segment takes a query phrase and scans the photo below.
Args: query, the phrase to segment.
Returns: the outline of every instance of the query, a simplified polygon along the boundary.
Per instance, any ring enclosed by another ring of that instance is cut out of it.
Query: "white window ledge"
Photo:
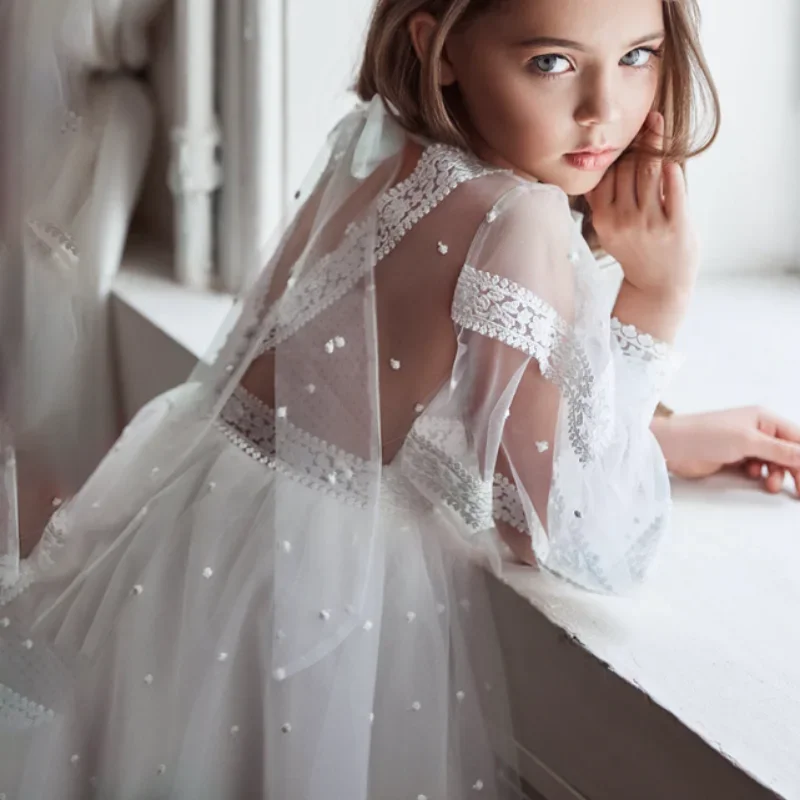
[[[674,527],[649,582],[632,598],[608,598],[587,594],[549,576],[514,567],[507,586],[493,585],[493,597],[509,671],[523,776],[546,800],[651,800],[800,797],[800,511],[798,501],[789,494],[768,496],[733,474],[698,483],[674,481]],[[688,358],[665,400],[683,412],[761,403],[800,423],[800,372],[796,369],[800,327],[800,278],[771,275],[762,277],[718,278],[700,286],[677,345]],[[217,328],[233,305],[231,297],[193,292],[171,282],[167,258],[140,251],[129,256],[115,287],[115,315],[126,410],[131,413],[153,395],[185,379],[195,360],[209,350]]]

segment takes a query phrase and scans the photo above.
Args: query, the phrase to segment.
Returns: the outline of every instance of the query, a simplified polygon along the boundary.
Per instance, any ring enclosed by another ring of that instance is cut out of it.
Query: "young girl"
[[[358,86],[364,104],[335,127],[322,169],[210,367],[201,365],[188,382],[145,408],[80,492],[57,510],[30,557],[7,567],[0,617],[0,791],[13,800],[264,798],[271,800],[462,800],[471,796],[516,797],[511,724],[486,584],[503,569],[504,539],[520,557],[597,592],[624,590],[641,581],[669,524],[670,496],[665,454],[678,472],[704,474],[728,464],[772,464],[774,479],[800,467],[797,430],[764,412],[740,411],[695,418],[652,417],[677,361],[670,345],[684,315],[698,266],[681,165],[688,153],[693,74],[711,86],[698,45],[695,0],[380,0],[375,11]],[[613,311],[602,303],[597,266],[569,198],[587,198],[586,235],[621,263],[625,277]]]

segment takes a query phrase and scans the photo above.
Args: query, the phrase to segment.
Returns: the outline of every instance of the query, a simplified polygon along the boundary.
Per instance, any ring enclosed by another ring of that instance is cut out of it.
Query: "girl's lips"
[[[570,153],[565,155],[564,159],[574,168],[586,171],[595,171],[605,169],[613,163],[617,156],[617,150],[612,150],[601,153],[591,153],[587,152],[579,153]]]

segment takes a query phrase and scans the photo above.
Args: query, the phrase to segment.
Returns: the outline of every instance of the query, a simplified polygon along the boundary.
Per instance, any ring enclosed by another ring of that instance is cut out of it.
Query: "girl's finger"
[[[764,463],[756,460],[751,460],[745,464],[745,473],[752,479],[759,480],[763,477],[764,471]]]
[[[785,479],[785,471],[782,467],[778,467],[774,465],[770,465],[767,477],[765,481],[765,487],[767,491],[773,494],[777,494],[782,490]]]
[[[792,442],[800,443],[800,426],[768,412],[762,415],[758,426],[761,431],[769,435],[776,436],[781,439]]]
[[[800,470],[791,472],[795,484],[795,488],[797,496],[800,497]]]
[[[784,468],[795,469],[800,469],[800,444],[771,436],[760,431],[755,431],[747,438],[747,456],[761,460]]]
[[[638,160],[632,153],[622,157],[617,163],[615,186],[615,197],[614,202],[615,206],[621,214],[633,214],[638,208],[636,193],[636,177]]]
[[[676,163],[670,163],[663,166],[664,212],[670,223],[682,219],[686,213],[686,185],[684,173],[680,165]]]
[[[643,153],[639,159],[637,174],[637,196],[639,208],[655,210],[662,213],[661,192],[661,177],[663,162],[662,158]],[[663,154],[665,123],[664,116],[657,112],[651,112],[645,125],[646,132],[642,137],[642,145]]]

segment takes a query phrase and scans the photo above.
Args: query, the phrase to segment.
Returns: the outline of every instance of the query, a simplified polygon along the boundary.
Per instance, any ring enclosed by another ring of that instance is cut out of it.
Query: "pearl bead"
[[[166,771],[166,765],[162,764],[160,764],[157,769],[157,773],[162,776]]]
[[[286,635],[284,631],[279,629],[276,633],[276,639],[281,640],[285,639]]]
[[[0,627],[7,628],[10,626],[10,619],[7,617],[3,617],[0,621]]]
[[[511,415],[511,414],[510,410],[506,410],[505,413],[505,419],[509,419]]]
[[[204,578],[209,579],[213,576],[213,569],[209,567],[205,567],[202,573],[202,574]]]
[[[391,359],[390,361],[390,365],[391,369],[396,371],[400,369],[401,367],[401,363],[399,360],[395,359]]]
[[[209,491],[214,491],[216,487],[216,483],[212,481],[208,485]]]
[[[416,618],[416,613],[412,611],[410,611],[406,614],[406,618],[409,623],[413,622]]]
[[[437,245],[437,248],[440,254],[445,255],[449,252],[449,247],[444,243],[440,241]]]
[[[330,620],[331,616],[331,612],[328,610],[324,609],[319,612],[319,615],[322,620],[326,622]]]
[[[580,260],[580,256],[578,252],[576,251],[572,251],[569,255],[569,260],[572,264],[576,264]]]
[[[373,627],[373,625],[372,621],[368,620],[363,624],[363,629],[366,631],[371,631]]]
[[[417,711],[421,710],[421,703],[418,701],[414,701],[412,704],[411,708],[413,711]]]
[[[481,791],[484,787],[483,781],[481,780],[477,780],[473,786],[472,788],[477,791]]]
[[[291,732],[292,728],[291,724],[287,723],[286,723],[282,725],[281,730],[284,734],[287,734]]]
[[[133,586],[132,590],[132,594],[136,596],[142,595],[143,591],[143,587],[141,584],[137,584]]]
[[[316,391],[316,387],[315,384],[311,383],[307,385],[306,390],[308,393],[313,395]]]
[[[535,443],[535,445],[539,453],[543,453],[549,450],[549,443],[545,441],[540,441]]]
[[[70,762],[74,765],[78,763],[81,757],[77,754],[73,754],[70,758]]]
[[[23,643],[24,647],[29,650],[33,648],[33,641],[30,639],[26,639]]]
[[[287,280],[287,289],[291,289],[296,285],[297,281],[297,280],[296,276],[292,275],[291,274]]]
[[[219,662],[223,662],[227,661],[228,657],[228,653],[226,652],[220,652],[218,655],[217,659]]]
[[[437,610],[438,614],[442,614],[446,611],[446,607],[443,603],[438,603],[437,606]]]
[[[233,725],[230,729],[230,735],[235,736],[239,733],[240,729],[241,728],[237,725]]]
[[[337,481],[337,477],[335,473],[333,472],[332,472],[327,475],[327,480],[330,485],[336,485]]]
[[[231,374],[234,370],[235,369],[234,365],[227,365],[225,369],[226,373]]]
[[[273,676],[276,681],[281,682],[285,680],[287,676],[285,668],[278,668],[273,671]]]
[[[425,406],[420,403],[417,403],[414,407],[414,411],[418,414],[420,414],[425,410]]]
[[[144,678],[144,683],[149,686],[153,684],[154,678],[152,674],[147,674]]]
[[[158,467],[153,467],[151,471],[151,475],[155,476],[156,475],[160,472],[160,468]]]
[[[335,346],[340,349],[345,347],[346,343],[346,342],[345,338],[341,336],[337,336],[334,340]]]
[[[279,407],[278,406],[276,413],[278,418],[282,418],[283,419],[287,417],[287,413],[288,413],[287,407],[283,406]]]
[[[61,498],[55,497],[52,501],[52,506],[53,508],[57,508],[61,506],[63,504],[63,500]]]
[[[458,701],[458,702],[462,702],[464,700],[465,696],[465,692],[460,690],[456,693],[456,697]]]
[[[281,543],[281,547],[284,553],[290,553],[292,549],[292,544],[290,541],[286,540]]]
[[[369,716],[370,724],[373,724],[375,719],[375,715],[374,712],[371,712]]]
[[[498,212],[493,207],[486,215],[486,221],[490,224],[494,222],[498,216]]]
[[[335,349],[335,345],[332,339],[325,343],[325,349],[326,353],[331,354],[333,353]]]
[[[99,509],[100,507],[100,503],[98,502],[93,502],[91,508],[94,509]]]
[[[419,794],[417,797],[417,800],[428,800],[427,796],[423,794]]]

